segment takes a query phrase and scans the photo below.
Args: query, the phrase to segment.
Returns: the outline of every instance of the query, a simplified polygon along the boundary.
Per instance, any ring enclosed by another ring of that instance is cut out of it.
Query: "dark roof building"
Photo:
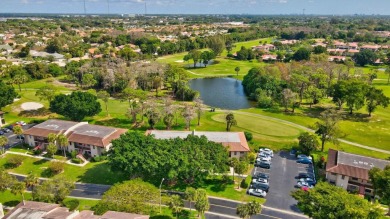
[[[344,188],[350,191],[357,191],[361,194],[373,194],[372,187],[369,177],[369,170],[375,167],[383,169],[388,165],[390,165],[390,161],[382,160],[344,152],[331,149],[329,149],[327,161],[326,166],[326,177],[329,182],[336,185]]]

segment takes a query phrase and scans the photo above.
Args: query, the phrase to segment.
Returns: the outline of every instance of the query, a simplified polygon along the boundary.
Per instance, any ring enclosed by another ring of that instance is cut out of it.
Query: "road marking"
[[[226,208],[231,209],[237,209],[235,208],[234,208],[226,206],[218,205],[214,204],[210,204],[210,205],[218,207]]]
[[[280,212],[291,215],[298,216],[304,218],[308,218],[308,216],[304,215],[294,212],[280,209],[271,207],[269,207],[262,205],[263,210],[264,209],[267,209],[275,211]]]
[[[206,212],[206,214],[209,214],[223,217],[224,218],[229,218],[236,219],[240,217],[236,217],[228,215],[222,214],[211,212]]]
[[[262,214],[259,215],[263,215],[267,217],[278,219],[283,219],[278,217],[277,217],[265,214],[260,213]]]

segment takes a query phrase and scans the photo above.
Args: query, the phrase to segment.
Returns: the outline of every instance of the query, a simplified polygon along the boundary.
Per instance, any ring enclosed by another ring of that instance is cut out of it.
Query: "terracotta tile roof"
[[[23,132],[24,135],[29,135],[41,137],[46,137],[51,133],[57,134],[61,133],[61,130],[51,130],[39,128],[33,127]]]
[[[69,135],[68,140],[71,142],[75,142],[79,143],[92,145],[100,147],[105,147],[110,144],[112,140],[121,137],[119,136],[127,132],[127,130],[125,129],[115,129],[115,131],[107,136],[103,137],[88,135],[83,134],[79,133],[73,132]]]
[[[96,215],[94,215],[94,212],[89,210],[84,210],[82,211],[75,217],[72,219],[99,219],[100,217]]]
[[[362,156],[329,149],[328,153],[328,157],[326,167],[326,171],[329,172],[348,176],[366,180],[369,180],[369,176],[368,173],[371,168],[376,167],[383,169],[386,165],[390,165],[390,161],[383,160],[367,157]]]

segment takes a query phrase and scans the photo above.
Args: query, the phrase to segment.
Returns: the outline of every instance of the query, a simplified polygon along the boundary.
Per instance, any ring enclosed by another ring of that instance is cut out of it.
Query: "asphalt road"
[[[6,133],[3,135],[8,138],[8,143],[5,147],[6,151],[7,150],[12,147],[22,142],[22,140],[16,137],[18,136],[16,135],[11,131],[12,132]],[[30,128],[34,125],[36,124],[28,124],[24,126],[22,126],[23,130],[26,130]]]

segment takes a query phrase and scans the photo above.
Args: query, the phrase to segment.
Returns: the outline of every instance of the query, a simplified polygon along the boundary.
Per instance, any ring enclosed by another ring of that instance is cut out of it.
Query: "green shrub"
[[[79,206],[80,203],[79,200],[75,199],[69,199],[71,200],[67,200],[63,201],[63,204],[68,208],[69,208],[70,211],[72,211],[76,210]]]
[[[151,216],[150,219],[174,219],[170,216],[166,215],[154,215],[156,216]]]
[[[92,158],[93,163],[94,162],[98,162],[103,161],[107,159],[107,156],[102,156],[104,155],[100,156],[96,156]]]
[[[231,176],[225,174],[223,175],[222,176],[222,182],[226,184],[231,184],[233,181]]]
[[[62,172],[63,172],[64,168],[64,162],[56,161],[52,161],[51,163],[50,161],[48,168],[52,174],[58,174]]]
[[[82,160],[78,158],[72,158],[71,161],[73,163],[78,164],[82,163]]]
[[[71,154],[71,158],[76,158],[77,154],[77,152],[76,151],[72,151]]]
[[[252,177],[248,176],[246,178],[241,181],[240,186],[242,188],[247,189],[249,186],[251,178]]]
[[[9,165],[13,167],[17,167],[21,165],[23,162],[24,158],[21,156],[13,156],[9,158],[7,162],[8,164]]]
[[[251,132],[245,131],[244,130],[244,134],[247,141],[251,141],[253,138],[253,136]]]
[[[38,149],[33,151],[34,155],[40,155],[42,152],[42,150]]]

